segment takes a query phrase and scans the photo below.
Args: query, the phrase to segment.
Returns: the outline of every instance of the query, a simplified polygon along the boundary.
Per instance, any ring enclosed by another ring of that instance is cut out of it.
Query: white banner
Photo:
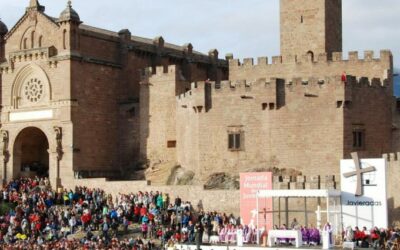
[[[370,229],[375,226],[387,228],[388,224],[387,198],[386,181],[386,161],[383,159],[363,159],[359,160],[357,154],[352,154],[354,160],[341,160],[341,177],[342,205],[343,221],[344,227],[350,226],[354,228],[355,226],[362,227],[364,226]]]

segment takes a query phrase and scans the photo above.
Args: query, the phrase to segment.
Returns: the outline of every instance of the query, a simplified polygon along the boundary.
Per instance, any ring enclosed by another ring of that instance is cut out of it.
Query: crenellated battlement
[[[385,82],[377,78],[370,79],[366,77],[358,77],[347,75],[347,79],[346,83],[342,82],[342,76],[335,75],[337,76],[328,76],[321,78],[312,77],[306,78],[297,77],[289,79],[269,78],[271,79],[262,78],[255,80],[243,80],[214,82],[195,82],[191,84],[191,89],[177,97],[178,100],[186,98],[200,92],[203,93],[206,85],[208,84],[213,91],[217,94],[221,94],[226,92],[230,93],[235,92],[241,92],[246,93],[252,91],[272,90],[275,89],[279,81],[283,83],[285,87],[293,90],[296,88],[302,89],[306,88],[309,89],[313,88],[317,89],[321,89],[327,86],[335,87],[335,89],[343,89],[357,87],[375,88],[386,89]]]
[[[150,67],[140,70],[141,78],[141,84],[148,84],[150,80],[159,79],[163,78],[168,79],[172,77],[176,77],[177,72],[179,72],[179,67],[176,65],[170,65],[166,66],[158,66],[154,68]]]
[[[242,80],[214,82],[195,82],[191,84],[191,90],[181,94],[176,97],[178,104],[184,107],[201,107],[205,106],[205,100],[224,97],[239,97],[244,100],[249,99],[256,99],[264,104],[275,107],[280,107],[283,103],[284,96],[293,94],[308,97],[319,97],[327,94],[336,96],[336,101],[343,103],[352,101],[352,94],[356,91],[363,89],[369,89],[373,91],[385,92],[387,88],[385,84],[379,79],[369,79],[365,77],[358,78],[353,76],[348,75],[346,83],[342,82],[342,76],[328,76],[321,78],[312,77],[308,78],[295,78],[287,79],[269,78],[271,79],[262,78],[255,80]]]
[[[252,81],[243,80],[231,81],[211,82],[207,82],[203,81],[199,82],[195,82],[191,84],[191,89],[183,94],[177,96],[177,100],[181,100],[193,98],[197,94],[204,94],[204,89],[208,86],[215,94],[232,93],[247,93],[251,91],[253,92],[262,91],[270,91],[275,89],[279,79],[273,78],[267,80],[264,78]]]
[[[175,65],[169,65],[165,66],[156,66],[155,68],[149,67],[142,70],[142,76],[149,76],[156,75],[160,76],[177,72],[177,66]]]
[[[348,59],[344,60],[342,52],[333,52],[331,58],[329,58],[327,53],[323,53],[318,55],[313,55],[309,54],[301,56],[294,56],[290,55],[284,56],[273,56],[270,63],[268,57],[260,57],[256,59],[252,58],[245,58],[241,63],[239,59],[233,59],[229,60],[229,65],[230,69],[239,67],[242,68],[257,66],[277,65],[284,64],[293,64],[300,63],[298,64],[311,63],[332,63],[336,62],[347,63],[382,62],[391,62],[392,58],[392,54],[390,50],[381,50],[378,58],[374,58],[374,51],[369,50],[364,52],[364,57],[362,58],[359,57],[359,52],[353,51],[348,53]]]
[[[387,160],[389,162],[400,162],[400,152],[395,152],[397,153],[391,153],[383,154],[383,158]]]

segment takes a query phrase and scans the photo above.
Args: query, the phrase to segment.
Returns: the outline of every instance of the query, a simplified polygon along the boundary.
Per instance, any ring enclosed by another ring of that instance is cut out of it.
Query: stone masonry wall
[[[119,111],[116,97],[117,95],[118,82],[117,80],[121,69],[107,66],[101,66],[94,64],[76,61],[72,61],[72,70],[74,73],[71,80],[71,91],[72,99],[76,100],[78,104],[72,110],[72,119],[74,123],[74,145],[76,158],[74,160],[74,171],[114,171],[118,173],[119,169],[118,158],[118,125],[117,121]]]
[[[206,211],[217,211],[236,214],[234,215],[239,216],[239,190],[218,190],[212,191],[208,190],[204,190],[202,186],[149,186],[146,181],[130,181],[122,182],[112,181],[110,182],[105,179],[87,179],[83,180],[74,180],[66,185],[65,188],[72,189],[76,186],[86,186],[92,188],[100,188],[111,194],[115,197],[118,193],[127,194],[131,192],[135,193],[140,191],[147,192],[153,191],[153,192],[157,191],[169,194],[170,201],[174,201],[175,198],[179,196],[183,201],[190,201],[194,208],[202,207]]]
[[[325,9],[325,0],[299,0],[295,1],[291,0],[280,0],[280,28],[281,54],[284,55],[290,54],[295,55],[301,55],[305,54],[309,51],[313,51],[313,53],[320,53],[325,52],[326,43],[325,17],[326,14]]]
[[[157,164],[163,164],[176,165],[176,145],[172,145],[176,140],[176,128],[175,124],[176,120],[175,99],[171,97],[176,95],[176,85],[178,85],[178,69],[174,66],[169,66],[164,72],[164,67],[157,67],[155,74],[148,72],[151,76],[142,82],[141,91],[141,104],[140,109],[141,125],[140,130],[141,142],[140,150],[141,154],[150,161],[150,165]]]
[[[279,79],[261,80],[254,82],[222,82],[220,86],[209,85],[209,91],[204,91],[208,84],[198,83],[192,86],[192,90],[178,97],[178,134],[182,135],[177,143],[179,163],[199,174],[198,178],[204,181],[214,173],[225,172],[230,174],[275,168],[284,169],[295,169],[306,174],[321,174],[328,172],[338,173],[337,163],[343,155],[343,109],[337,108],[335,91],[343,88],[343,84],[334,77],[325,79],[323,83],[319,83],[314,79],[305,80],[295,79],[289,83]],[[228,147],[228,133],[232,130],[240,130],[243,134],[242,150],[230,151]]]
[[[383,153],[391,152],[392,148],[392,136],[393,132],[392,127],[392,93],[387,91],[389,87],[382,87],[384,83],[376,79],[369,80],[367,79],[362,79],[355,84],[350,84],[355,80],[349,77],[347,86],[348,90],[347,94],[342,102],[344,113],[344,158],[348,159],[351,158],[350,153],[357,151],[360,153],[360,157],[367,158],[380,158]],[[364,134],[365,145],[361,148],[353,148],[353,131],[362,130]]]
[[[321,53],[329,53],[342,51],[342,0],[280,0],[280,29],[281,55],[296,55],[300,56],[310,52],[311,54],[315,56]]]
[[[231,213],[239,217],[240,209],[239,190],[206,190],[201,186],[172,186],[150,185],[145,181],[108,181],[105,179],[86,179],[84,180],[74,180],[66,185],[65,188],[72,189],[76,186],[86,186],[92,188],[101,188],[114,197],[120,193],[127,194],[131,192],[146,191],[156,191],[168,193],[172,202],[178,196],[184,201],[190,201],[195,210],[200,206],[206,211],[215,211]],[[326,201],[322,199],[313,199],[311,198],[306,201],[303,199],[290,199],[287,201],[283,198],[281,199],[274,199],[274,224],[280,225],[284,224],[290,224],[294,217],[303,225],[316,225],[316,209],[319,204],[324,211],[326,205]],[[274,176],[273,189],[334,189],[339,185],[334,176],[329,175],[321,177],[315,176]],[[327,220],[323,214],[322,221]],[[288,206],[289,210],[286,214],[286,206]]]
[[[389,154],[384,154],[383,156],[387,162],[387,190],[389,223],[392,223],[392,225],[397,227],[400,226],[400,194],[398,188],[398,183],[400,180],[400,153],[391,153]]]
[[[348,60],[344,60],[341,52],[333,53],[332,60],[328,60],[328,55],[324,53],[315,56],[313,61],[310,57],[304,56],[280,56],[272,57],[272,63],[269,64],[267,57],[260,57],[256,65],[253,58],[244,59],[242,63],[237,59],[230,60],[230,66],[229,79],[233,81],[240,80],[249,79],[269,78],[273,77],[285,79],[290,79],[298,77],[303,78],[315,77],[317,78],[332,75],[341,75],[344,71],[349,75],[360,77],[366,77],[370,79],[378,78],[379,79],[388,79],[389,84],[392,84],[391,74],[393,70],[393,59],[390,51],[382,50],[379,58],[375,58],[373,51],[364,51],[364,59],[359,58],[358,52],[349,52]]]

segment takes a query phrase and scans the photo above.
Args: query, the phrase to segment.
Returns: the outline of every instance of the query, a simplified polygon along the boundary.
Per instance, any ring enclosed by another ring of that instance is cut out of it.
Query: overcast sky
[[[84,23],[95,26],[115,31],[127,28],[135,35],[151,38],[162,35],[167,42],[183,45],[184,43],[191,42],[196,50],[206,53],[213,48],[218,48],[221,58],[227,53],[233,53],[236,58],[271,56],[279,55],[279,0],[107,0],[76,0],[71,2]],[[343,17],[344,51],[358,50],[362,56],[364,50],[374,49],[379,56],[379,49],[391,49],[395,58],[395,67],[400,69],[400,0],[343,0]],[[23,14],[30,0],[0,0],[0,18],[10,29]],[[41,0],[40,3],[46,7],[46,14],[57,17],[66,5],[66,0]]]

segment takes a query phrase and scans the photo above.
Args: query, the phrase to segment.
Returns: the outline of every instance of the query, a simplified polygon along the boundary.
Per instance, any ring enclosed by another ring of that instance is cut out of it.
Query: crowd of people
[[[73,190],[67,190],[57,193],[51,189],[48,179],[44,178],[21,178],[9,182],[1,191],[0,200],[3,204],[14,204],[14,208],[10,209],[4,216],[0,216],[0,249],[34,249],[38,247],[52,249],[101,249],[107,247],[114,249],[156,249],[156,240],[160,240],[162,245],[173,242],[201,243],[204,237],[209,239],[211,235],[218,235],[222,228],[236,228],[239,220],[232,215],[227,215],[223,213],[198,211],[195,214],[191,202],[184,202],[178,197],[171,201],[168,194],[159,192],[143,192],[127,194],[120,194],[114,197],[100,189],[92,189],[84,187],[77,187]],[[140,231],[133,235],[140,233],[140,237],[126,238],[130,235],[128,229]],[[72,237],[78,233],[85,236],[79,239]],[[137,226],[129,227],[133,223]],[[226,238],[230,242],[230,237]]]
[[[369,230],[365,226],[361,229],[358,227],[353,228],[348,226],[344,232],[343,239],[346,242],[353,242],[358,247],[363,248],[367,248],[371,247],[375,249],[387,248],[390,249],[395,245],[400,238],[400,229],[396,229],[392,228],[387,229],[375,227]]]
[[[157,249],[161,246],[172,246],[177,242],[201,245],[203,242],[232,244],[238,241],[245,243],[256,243],[257,238],[265,240],[268,232],[264,230],[257,230],[254,225],[241,225],[240,218],[222,213],[214,212],[194,211],[190,202],[184,202],[178,196],[172,200],[168,194],[159,192],[142,192],[127,194],[120,194],[114,197],[100,189],[92,189],[85,187],[77,187],[73,190],[65,190],[54,193],[47,178],[22,178],[11,181],[4,186],[0,194],[0,202],[4,204],[13,204],[9,211],[0,217],[0,249]],[[400,237],[400,230],[386,230],[375,228],[369,231],[365,228],[361,229],[357,228],[347,228],[344,232],[343,237],[344,241],[352,241],[360,247],[371,246],[375,248],[394,245]],[[303,243],[310,245],[317,245],[321,243],[320,230],[315,227],[306,227],[300,226],[295,219],[290,226],[283,225],[274,229],[287,230],[301,230]],[[292,239],[278,239],[277,244],[290,244]]]
[[[15,208],[10,209],[8,213],[0,217],[0,249],[7,249],[99,249],[107,248],[116,249],[131,249],[154,248],[154,241],[143,241],[141,238],[118,240],[119,227],[127,229],[129,219],[133,219],[134,211],[126,206],[114,204],[111,196],[105,194],[101,189],[90,189],[83,187],[77,187],[74,191],[70,190],[59,193],[52,191],[47,178],[23,179],[13,180],[4,187],[0,196],[2,204],[14,204]],[[69,236],[81,231],[84,236],[79,240]],[[96,234],[95,231],[101,232]]]

